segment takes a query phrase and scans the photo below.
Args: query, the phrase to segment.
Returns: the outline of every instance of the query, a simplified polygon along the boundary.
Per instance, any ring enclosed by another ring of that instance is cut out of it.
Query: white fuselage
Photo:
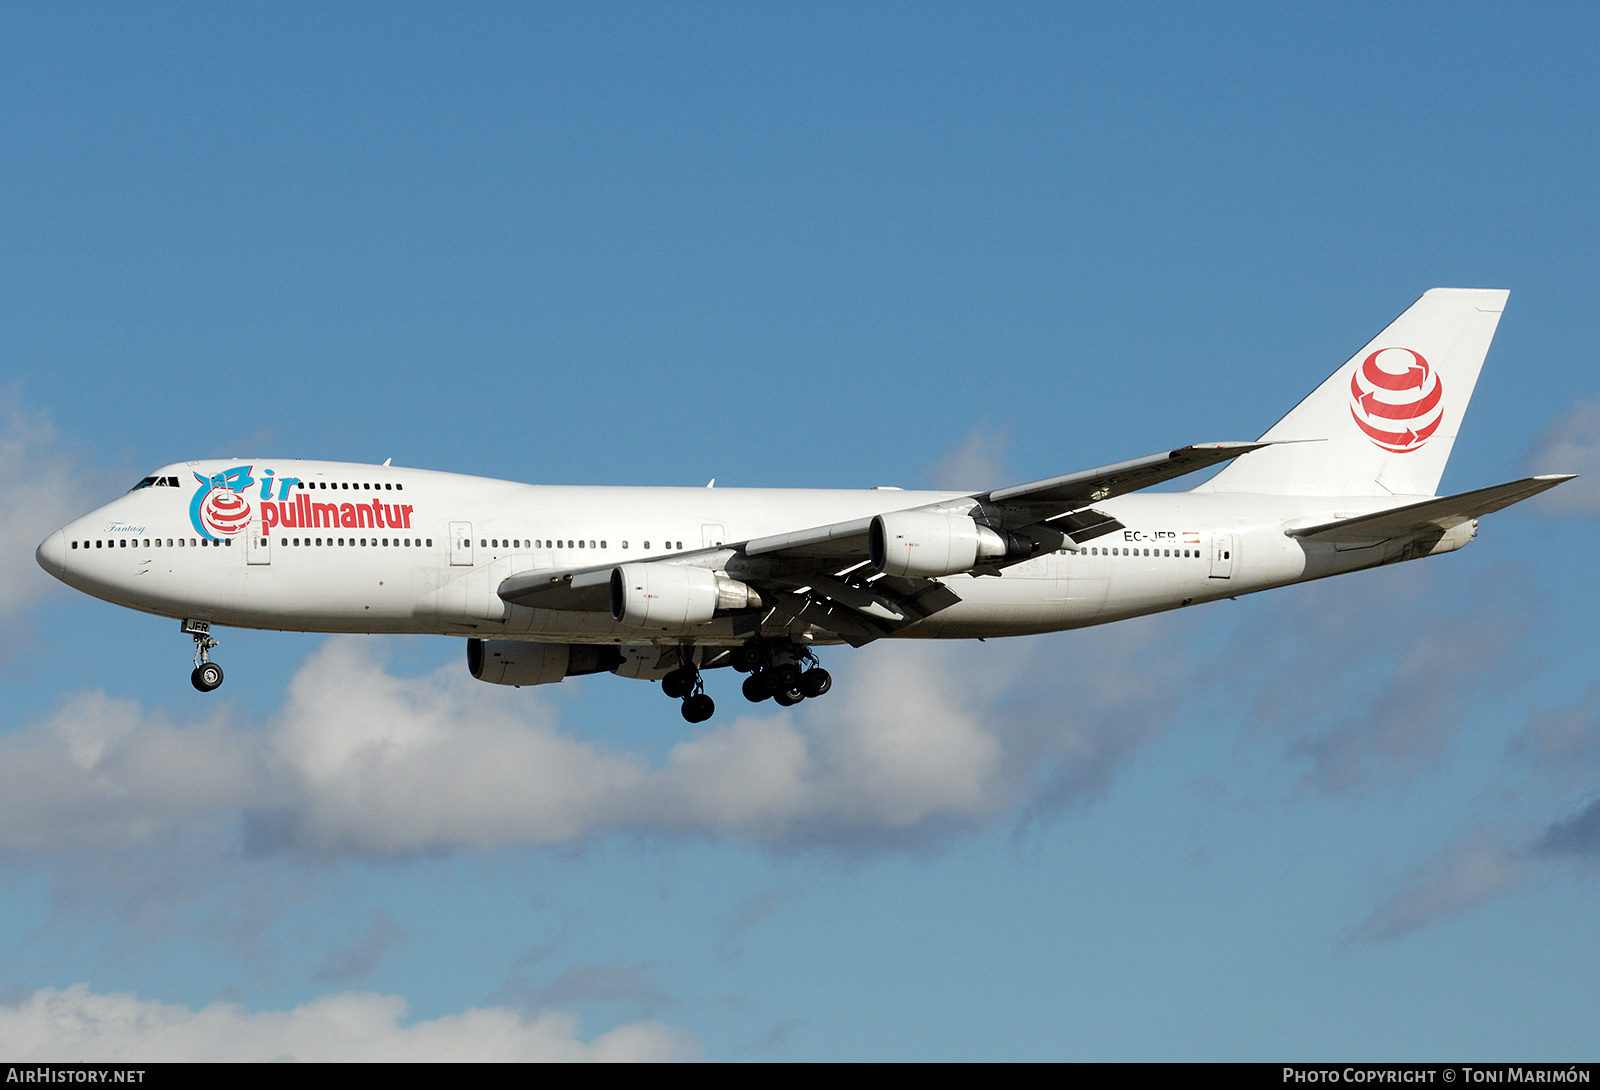
[[[239,627],[320,632],[435,633],[570,643],[639,643],[647,637],[605,613],[507,606],[496,593],[506,577],[536,569],[567,570],[675,557],[746,540],[959,498],[961,494],[909,491],[538,486],[430,471],[327,462],[229,462],[170,465],[156,480],[67,525],[40,547],[40,562],[69,585],[102,599],[149,613]],[[1424,546],[1401,538],[1353,549],[1291,538],[1285,528],[1398,506],[1416,497],[1326,497],[1187,492],[1130,494],[1096,505],[1126,527],[1071,550],[1038,555],[995,576],[954,575],[942,579],[962,601],[896,633],[915,638],[999,637],[1088,626],[1458,548],[1472,535],[1470,525]],[[739,643],[730,620],[648,635],[655,642]],[[244,468],[250,484],[216,493],[232,505],[204,510],[205,482]],[[832,643],[829,633],[794,631],[779,617],[761,632]]]

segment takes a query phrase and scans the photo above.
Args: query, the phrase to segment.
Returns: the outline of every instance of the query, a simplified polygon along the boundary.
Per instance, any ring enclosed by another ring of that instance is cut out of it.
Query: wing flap
[[[1372,541],[1405,536],[1432,529],[1447,529],[1515,504],[1571,479],[1577,475],[1546,475],[1528,478],[1454,495],[1427,500],[1371,514],[1285,530],[1288,536],[1311,541],[1338,542]]]
[[[784,552],[796,555],[823,557],[865,556],[871,518],[862,518],[845,522],[749,540],[743,547],[745,555],[754,557]]]
[[[507,603],[535,608],[580,612],[607,612],[610,608],[610,575],[614,565],[602,567],[559,571],[542,570],[520,573],[504,579],[498,589],[498,596]]]

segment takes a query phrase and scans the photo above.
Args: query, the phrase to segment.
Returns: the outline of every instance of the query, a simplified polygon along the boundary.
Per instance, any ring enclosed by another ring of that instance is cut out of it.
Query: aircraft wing
[[[764,604],[759,616],[735,618],[735,630],[754,633],[772,613],[835,633],[856,646],[915,623],[960,601],[960,597],[939,579],[885,575],[869,568],[868,541],[871,517],[756,538],[699,553],[760,593]],[[1268,444],[1232,442],[1195,445],[1046,480],[943,500],[937,508],[963,510],[988,525],[1020,533],[1042,550],[1070,547],[1122,528],[1121,522],[1089,505],[1231,460]],[[501,582],[498,595],[509,603],[539,608],[600,612],[609,610],[610,565],[592,568],[518,573]],[[978,574],[999,575],[1002,567],[1025,560],[1030,553],[975,569]],[[673,562],[696,563],[696,552],[673,554]]]
[[[1085,510],[1090,504],[1180,477],[1270,445],[1256,442],[1225,442],[1189,446],[1093,469],[946,501],[941,507],[957,506],[963,498],[974,501],[990,521],[1009,529],[1046,522],[1077,543],[1122,528],[1110,516]],[[866,560],[870,518],[865,518],[755,539],[744,544],[744,555],[821,559],[851,556]]]
[[[747,540],[727,565],[729,575],[757,587],[775,607],[802,621],[833,631],[851,643],[863,643],[916,622],[959,601],[959,596],[939,579],[878,574],[868,566],[868,539],[871,517]],[[1035,543],[1033,551],[974,569],[976,574],[998,576],[1002,568],[1026,559],[1037,551],[1071,547],[1122,528],[1121,522],[1089,505],[1216,465],[1268,444],[1229,442],[1190,446],[1073,474],[943,501],[936,506],[940,510],[965,509],[976,519],[993,528],[1016,532]]]
[[[1076,473],[996,490],[976,497],[986,503],[1009,507],[1045,507],[1059,510],[1079,507],[1147,487],[1219,464],[1271,444],[1256,442],[1223,442],[1194,445]]]
[[[1342,542],[1369,542],[1410,535],[1434,529],[1444,530],[1512,505],[1571,479],[1577,475],[1546,475],[1533,477],[1445,497],[1430,499],[1380,512],[1286,530],[1288,536],[1313,541]]]

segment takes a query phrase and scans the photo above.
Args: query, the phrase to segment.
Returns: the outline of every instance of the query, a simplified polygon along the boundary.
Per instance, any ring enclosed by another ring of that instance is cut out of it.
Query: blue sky
[[[84,1023],[105,1055],[468,1055],[762,1059],[1594,1058],[1600,743],[1591,539],[1600,505],[1596,199],[1599,17],[1591,6],[908,7],[818,6],[12,6],[0,11],[0,542],[10,560],[0,581],[0,1054],[61,1051]],[[1485,522],[1462,553],[1117,626],[1021,641],[834,650],[835,693],[792,712],[749,709],[717,678],[718,719],[691,729],[653,686],[608,677],[505,693],[469,679],[459,641],[223,632],[227,686],[200,697],[175,623],[131,614],[53,586],[30,556],[44,534],[168,461],[215,455],[380,461],[547,483],[843,486],[1013,483],[1198,441],[1254,438],[1426,288],[1507,287],[1512,295],[1442,487],[1461,491],[1544,469],[1592,474]],[[387,730],[401,741],[389,765],[362,763],[361,742]]]

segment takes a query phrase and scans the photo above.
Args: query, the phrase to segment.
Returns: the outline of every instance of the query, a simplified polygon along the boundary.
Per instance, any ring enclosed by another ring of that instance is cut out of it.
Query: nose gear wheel
[[[182,622],[181,629],[185,634],[191,635],[195,643],[194,668],[191,674],[191,682],[195,689],[201,692],[211,692],[222,684],[225,675],[219,665],[210,661],[210,651],[220,644],[210,634],[209,622],[187,619]]]

